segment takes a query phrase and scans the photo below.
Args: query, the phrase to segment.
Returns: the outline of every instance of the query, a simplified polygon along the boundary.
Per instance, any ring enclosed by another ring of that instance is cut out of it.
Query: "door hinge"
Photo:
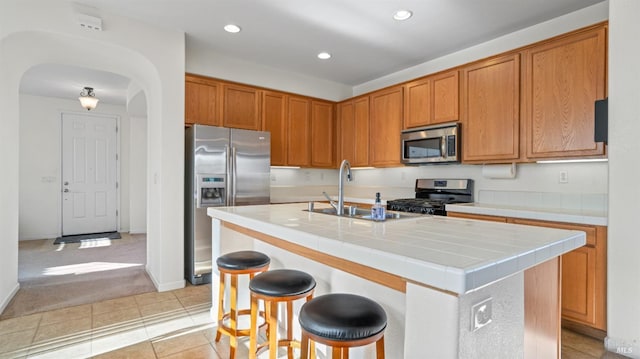
[[[117,182],[115,184],[117,190],[119,187],[119,183]]]
[[[118,154],[117,153],[115,156],[116,158],[116,162],[119,158]]]
[[[116,211],[116,216],[120,215],[119,214],[119,212],[117,209]]]
[[[118,127],[117,125],[115,128],[116,133],[118,133],[119,128]]]

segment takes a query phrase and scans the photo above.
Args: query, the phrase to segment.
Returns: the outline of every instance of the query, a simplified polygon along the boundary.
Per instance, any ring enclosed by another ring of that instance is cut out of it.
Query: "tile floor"
[[[0,359],[17,358],[97,358],[101,359],[120,358],[152,359],[159,358],[228,358],[228,339],[224,336],[220,343],[216,343],[209,311],[211,303],[211,285],[201,285],[163,293],[153,292],[24,316],[0,321]],[[563,329],[562,340],[562,359],[625,358],[616,354],[605,352],[601,342]],[[246,347],[240,346],[237,358],[248,358]]]
[[[211,305],[211,285],[202,285],[166,292],[153,292],[18,317],[0,321],[0,359],[11,358],[88,358],[123,348],[107,357],[153,358],[166,357],[176,353],[175,348],[197,348],[194,331],[210,332],[213,325],[209,312]],[[151,348],[148,354],[121,355],[137,348]],[[180,338],[190,339],[180,345],[176,344],[177,339],[170,337],[183,334]],[[220,343],[220,350],[224,353],[224,343]]]

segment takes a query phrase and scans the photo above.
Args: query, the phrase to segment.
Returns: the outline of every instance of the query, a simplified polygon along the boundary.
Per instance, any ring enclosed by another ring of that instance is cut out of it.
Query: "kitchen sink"
[[[353,207],[354,206],[344,206],[344,214],[342,217],[350,218],[354,218],[368,220],[373,220],[371,214],[371,210],[369,209]],[[400,212],[390,211],[386,211],[385,216],[387,220],[391,220],[409,218],[414,218],[422,216],[421,214]],[[318,213],[337,216],[336,211],[333,207],[325,208],[313,208],[310,204],[310,209],[306,209],[303,211],[310,211],[308,212]]]

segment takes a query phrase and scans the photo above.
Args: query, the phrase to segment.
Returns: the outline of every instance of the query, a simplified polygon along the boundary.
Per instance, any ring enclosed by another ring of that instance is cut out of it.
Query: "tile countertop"
[[[497,216],[550,221],[592,225],[607,226],[607,215],[605,211],[570,209],[540,208],[517,206],[500,205],[480,203],[469,203],[465,204],[450,204],[446,205],[446,211],[455,212],[484,215]]]
[[[438,216],[423,216],[379,222],[341,217],[304,211],[308,205],[299,203],[270,205],[208,208],[209,216],[270,235],[302,246],[397,275],[436,288],[462,294],[531,267],[584,245],[586,240],[584,232],[461,219]]]

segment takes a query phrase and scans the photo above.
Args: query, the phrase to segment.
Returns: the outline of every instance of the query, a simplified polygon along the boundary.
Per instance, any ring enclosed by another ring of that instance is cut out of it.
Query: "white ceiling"
[[[84,87],[93,87],[97,98],[99,99],[99,103],[106,103],[118,105],[126,105],[126,99],[127,89],[130,83],[130,79],[114,73],[74,66],[55,64],[44,64],[30,68],[23,76],[20,86],[20,92],[34,95],[70,99],[77,99]]]
[[[96,8],[97,12],[111,12],[162,27],[175,29],[186,32],[187,46],[204,46],[230,57],[292,72],[354,86],[409,67],[592,5],[605,0],[262,0],[76,0],[79,4]],[[76,93],[84,86],[91,86],[91,80],[84,71],[66,71],[67,82],[55,67],[44,67],[33,78],[24,76],[24,90],[47,87],[47,83],[66,82]],[[393,11],[407,8],[415,14],[408,21],[398,22],[392,19]],[[228,23],[238,24],[243,30],[237,34],[228,34],[221,28]],[[108,94],[110,84],[102,85],[96,77],[93,83],[99,98],[101,90]],[[334,56],[329,60],[319,60],[316,56],[319,51],[328,51]],[[40,86],[29,84],[31,80],[39,82]],[[104,23],[103,27],[107,32],[109,24]],[[48,73],[59,77],[49,79]]]

